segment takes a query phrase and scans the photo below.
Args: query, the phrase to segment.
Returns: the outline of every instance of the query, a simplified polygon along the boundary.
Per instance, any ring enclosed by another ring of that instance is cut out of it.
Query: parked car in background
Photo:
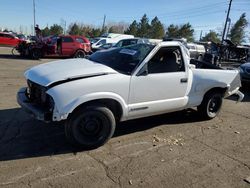
[[[141,38],[133,38],[129,39],[125,39],[121,40],[114,45],[114,47],[123,47],[135,44],[145,43],[146,44],[150,44],[149,39]]]
[[[92,50],[93,52],[101,49],[99,48],[105,44],[109,43],[110,44],[115,44],[119,41],[123,39],[130,39],[135,37],[133,35],[119,34],[111,33],[107,33],[109,34],[105,34],[100,37],[99,37],[92,39],[91,44]]]
[[[192,43],[187,43],[187,46],[189,50],[190,54],[190,58],[201,60],[202,60],[206,51],[205,48],[205,46],[203,45]]]
[[[242,64],[241,64],[239,69],[240,69],[241,80],[243,84],[244,86],[244,84],[248,84],[249,86],[250,82],[250,62]]]
[[[123,39],[116,43],[117,44],[109,43],[104,44],[98,48],[100,49],[98,50],[106,50],[110,48],[118,48],[127,46],[135,44],[151,44],[149,40],[150,39],[138,38],[133,38],[129,39]]]
[[[66,35],[62,36],[54,36],[43,38],[43,39],[31,42],[24,42],[20,44],[17,48],[17,49],[21,55],[22,56],[28,56],[34,59],[38,59],[43,57],[46,56],[56,56],[67,57],[84,58],[91,50],[90,42],[89,41],[86,37],[73,35]]]
[[[71,35],[66,35],[64,36],[59,36],[58,40],[57,41],[57,52],[62,56],[73,57],[78,58],[82,58],[91,51],[91,47],[90,42],[87,38],[83,36]]]
[[[14,35],[10,33],[4,32],[0,32],[0,45],[3,46],[7,46],[14,47],[18,45],[21,41],[22,41],[24,40],[20,39]]]
[[[111,48],[123,47],[131,45],[143,43],[147,44],[151,44],[150,43],[149,39],[141,38],[132,38],[130,39],[123,39],[116,43],[117,44],[109,43],[104,44],[98,48],[100,49],[98,50],[103,50]]]

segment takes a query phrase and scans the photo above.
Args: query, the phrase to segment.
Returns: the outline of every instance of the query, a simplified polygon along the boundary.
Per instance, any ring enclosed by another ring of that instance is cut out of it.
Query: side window
[[[158,51],[148,63],[148,73],[150,74],[159,73],[178,72],[185,71],[185,68],[182,56],[181,51],[179,47],[163,47]]]
[[[122,47],[122,45],[123,41],[120,41],[114,46],[118,47]]]
[[[5,37],[3,36],[5,35],[0,33],[0,37]]]
[[[122,44],[122,48],[123,46],[127,46],[131,45],[132,41],[130,40],[124,40]]]
[[[15,38],[13,36],[6,34],[3,36],[6,38]]]
[[[98,45],[101,45],[106,44],[106,39],[104,39],[100,41],[96,44]]]
[[[84,40],[81,38],[76,38],[76,41],[80,43],[84,43]]]
[[[73,42],[73,39],[70,37],[62,37],[62,42],[67,43]]]

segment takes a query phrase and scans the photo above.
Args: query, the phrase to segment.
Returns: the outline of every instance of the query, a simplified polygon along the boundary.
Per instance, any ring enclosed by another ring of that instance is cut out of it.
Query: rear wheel
[[[216,117],[219,113],[220,112],[223,100],[223,98],[222,93],[221,93],[217,91],[213,91],[208,93],[204,96],[202,103],[197,107],[198,111],[202,116],[203,118],[208,119],[212,119]]]
[[[65,127],[65,133],[68,140],[74,145],[79,146],[83,149],[89,149],[96,148],[102,145],[108,141],[113,135],[115,128],[116,124],[114,116],[112,112],[108,108],[101,106],[90,106],[81,108],[76,111],[70,116],[66,122]]]
[[[85,52],[83,50],[79,50],[75,53],[74,57],[77,58],[84,58],[85,56]]]

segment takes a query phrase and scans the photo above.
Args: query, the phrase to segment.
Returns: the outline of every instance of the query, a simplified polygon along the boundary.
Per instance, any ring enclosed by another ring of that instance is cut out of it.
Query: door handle
[[[187,83],[188,82],[188,78],[181,78],[180,82],[183,83]]]

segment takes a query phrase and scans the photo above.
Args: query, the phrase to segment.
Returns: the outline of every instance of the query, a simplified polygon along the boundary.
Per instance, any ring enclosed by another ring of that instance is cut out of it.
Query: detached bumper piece
[[[46,122],[50,122],[52,119],[52,113],[47,110],[47,109],[37,105],[37,104],[31,102],[27,96],[26,93],[27,88],[22,88],[18,91],[17,96],[17,101],[18,103],[24,110],[32,115],[38,120]]]

